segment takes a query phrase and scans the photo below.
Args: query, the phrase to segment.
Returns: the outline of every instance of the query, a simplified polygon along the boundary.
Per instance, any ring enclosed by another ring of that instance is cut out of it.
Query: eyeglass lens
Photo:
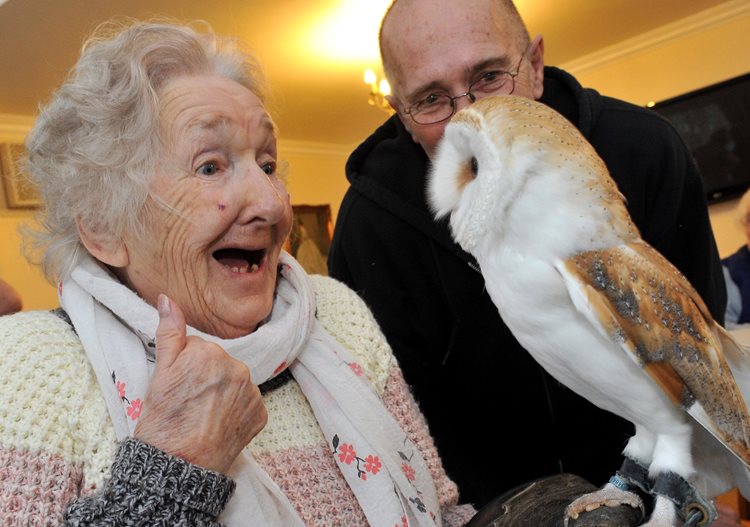
[[[454,96],[446,94],[432,94],[410,107],[407,112],[417,124],[434,124],[449,119],[456,110],[456,100],[467,96],[473,104],[478,98],[490,95],[511,94],[515,87],[514,82],[523,58],[527,53],[532,44],[530,42],[521,57],[514,73],[503,71],[492,71],[484,73],[479,79],[471,84],[465,93]]]

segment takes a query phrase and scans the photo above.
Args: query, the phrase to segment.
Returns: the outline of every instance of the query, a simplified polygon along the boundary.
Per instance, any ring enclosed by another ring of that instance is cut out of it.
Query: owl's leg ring
[[[684,523],[684,527],[702,527],[710,525],[715,521],[718,515],[714,504],[699,493],[695,487],[688,481],[675,473],[667,472],[658,475],[651,491],[654,495],[666,497],[673,502],[681,519]]]
[[[598,490],[581,496],[569,504],[565,512],[565,525],[568,525],[570,519],[575,520],[582,513],[591,511],[602,506],[614,507],[623,505],[627,505],[640,510],[642,517],[645,513],[643,502],[635,491],[640,490],[649,493],[650,485],[647,474],[647,470],[644,466],[630,458],[626,458],[621,468],[610,480],[605,486]]]
[[[637,461],[629,457],[625,457],[622,466],[610,480],[610,483],[625,491],[634,491],[636,488],[645,493],[650,493],[652,484],[648,476],[648,468]]]

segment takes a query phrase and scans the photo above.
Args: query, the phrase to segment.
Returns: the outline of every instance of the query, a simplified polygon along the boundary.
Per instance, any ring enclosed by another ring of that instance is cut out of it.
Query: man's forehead
[[[399,0],[389,14],[383,27],[382,42],[383,59],[396,75],[413,75],[415,67],[429,62],[428,67],[434,67],[448,60],[461,60],[461,68],[471,67],[478,61],[514,53],[513,47],[516,30],[510,23],[507,15],[498,19],[498,14],[490,15],[490,5],[497,5],[501,2],[481,0],[477,2],[486,5],[484,9],[475,7],[473,3],[438,0]],[[440,9],[434,2],[446,4],[447,11]]]
[[[473,0],[469,1],[455,0],[396,0],[388,11],[383,21],[381,37],[389,44],[396,43],[403,36],[421,29],[423,33],[429,34],[435,39],[441,39],[443,35],[431,32],[435,28],[447,28],[471,25],[473,29],[507,26],[512,20],[511,12],[506,3],[500,0]],[[509,27],[504,31],[512,31]]]

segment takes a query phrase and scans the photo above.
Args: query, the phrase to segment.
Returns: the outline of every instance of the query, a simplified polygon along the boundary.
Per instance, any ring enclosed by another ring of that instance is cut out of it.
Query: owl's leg
[[[663,472],[657,476],[653,486],[652,491],[657,497],[654,509],[649,520],[643,527],[658,527],[675,525],[678,515],[684,527],[697,527],[711,525],[718,516],[716,509],[712,502],[701,495],[691,483],[677,474],[670,472]]]
[[[568,525],[570,519],[576,520],[581,513],[590,511],[603,506],[615,507],[625,505],[640,509],[642,517],[644,513],[644,506],[642,500],[636,492],[641,491],[649,492],[650,484],[646,467],[634,460],[626,457],[621,468],[610,480],[607,484],[598,490],[581,496],[569,504],[565,512],[565,525]]]
[[[637,460],[626,456],[621,467],[609,481],[624,490],[634,491],[639,490],[647,494],[651,492],[652,483],[648,476],[648,467]]]
[[[650,516],[649,521],[641,525],[641,527],[672,527],[677,525],[677,517],[678,517],[675,504],[665,496],[657,496],[653,510]]]
[[[636,434],[630,438],[624,452],[625,459],[621,467],[605,486],[596,491],[582,496],[570,503],[566,510],[565,519],[565,524],[568,525],[570,519],[576,519],[581,513],[593,510],[601,506],[612,506],[627,505],[640,510],[642,516],[646,513],[642,498],[637,493],[649,494],[651,485],[648,475],[647,460],[651,459],[657,440],[656,436],[644,428],[636,424]]]
[[[691,452],[692,427],[686,423],[682,424],[674,424],[670,428],[670,434],[659,434],[655,445],[653,459],[649,468],[649,473],[654,482],[650,490],[656,499],[654,509],[645,527],[663,527],[682,524],[686,527],[707,526],[714,522],[718,515],[713,503],[700,494],[689,480],[690,476],[695,473]]]

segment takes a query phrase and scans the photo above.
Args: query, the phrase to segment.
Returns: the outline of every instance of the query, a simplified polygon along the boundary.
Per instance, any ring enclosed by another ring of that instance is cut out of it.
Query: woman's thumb
[[[156,330],[156,367],[168,367],[174,362],[181,351],[185,348],[186,342],[186,325],[183,313],[178,305],[171,301],[171,299],[164,294],[160,294],[158,298],[157,305],[159,316],[159,323]]]

